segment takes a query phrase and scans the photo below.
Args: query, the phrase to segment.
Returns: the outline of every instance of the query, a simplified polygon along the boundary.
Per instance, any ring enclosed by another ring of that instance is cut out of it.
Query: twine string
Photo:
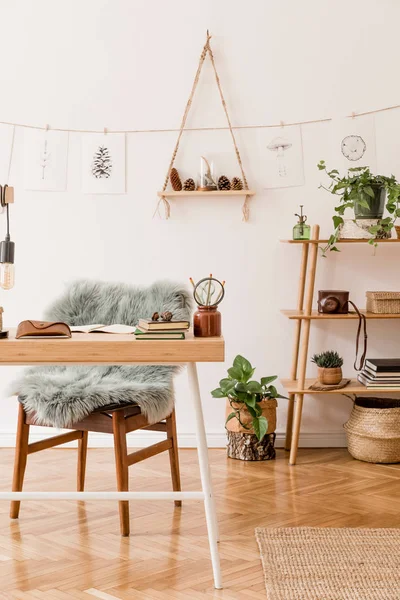
[[[167,187],[171,171],[173,167],[187,119],[200,76],[202,67],[207,54],[207,45],[209,41],[209,35],[207,31],[207,41],[202,50],[200,57],[198,66],[187,103],[186,104],[180,127],[178,136],[166,175],[162,191],[165,191]],[[154,214],[159,213],[159,206],[162,201],[164,204],[165,216],[167,220],[170,216],[170,205],[166,197],[167,196],[161,196],[157,204],[156,210]]]
[[[181,130],[178,128],[165,128],[161,129],[129,129],[115,130],[107,129],[107,134],[129,134],[152,133],[175,133]],[[353,113],[344,116],[344,118],[352,118],[356,119],[360,117],[398,109],[400,108],[400,104],[361,112]],[[282,120],[276,123],[266,124],[240,125],[232,125],[232,130],[249,129],[258,129],[277,128],[281,127]],[[289,122],[283,121],[285,127],[300,125],[305,125],[330,122],[333,120],[330,116],[325,118],[313,119]],[[75,133],[104,133],[104,129],[86,129],[66,128],[52,127],[51,131]],[[46,126],[40,126],[23,123],[19,123],[6,121],[0,121],[0,125],[4,125],[22,128],[41,130],[46,130]],[[195,131],[214,131],[229,130],[229,126],[221,126],[217,127],[203,127],[185,128],[186,132]]]
[[[240,168],[245,189],[249,190],[247,179],[244,170],[240,154],[232,127],[221,85],[218,73],[216,67],[213,53],[210,44],[210,36],[208,36],[206,44],[210,57],[221,101],[225,114],[235,150],[236,155],[238,163]],[[242,208],[243,218],[244,221],[247,221],[249,217],[249,206],[250,196],[246,194],[244,203]]]

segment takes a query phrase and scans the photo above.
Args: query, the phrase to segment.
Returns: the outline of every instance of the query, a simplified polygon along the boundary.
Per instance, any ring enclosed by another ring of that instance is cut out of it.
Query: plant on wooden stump
[[[318,378],[321,383],[327,385],[336,385],[342,381],[342,374],[343,358],[335,351],[326,351],[319,354],[314,354],[310,360],[318,366]]]
[[[277,379],[277,376],[262,377],[260,382],[251,379],[255,370],[247,359],[238,354],[233,361],[233,366],[228,369],[228,377],[220,380],[219,387],[212,391],[211,393],[214,398],[227,398],[233,411],[227,417],[225,425],[232,419],[236,419],[244,429],[248,430],[250,433],[254,433],[259,441],[263,439],[268,429],[268,421],[262,414],[260,403],[264,400],[283,398],[271,383]],[[243,412],[247,410],[251,417],[251,427],[243,422]]]
[[[388,236],[400,214],[400,185],[394,176],[373,175],[368,167],[356,167],[348,169],[347,175],[341,177],[337,169],[328,170],[323,159],[317,164],[319,171],[325,171],[331,181],[328,188],[321,184],[319,187],[338,197],[340,202],[334,209],[336,213],[333,217],[334,232],[329,238],[327,245],[321,249],[324,257],[327,251],[339,251],[335,245],[339,238],[340,228],[344,222],[343,216],[347,208],[354,209],[355,218],[369,218],[378,220],[377,224],[369,227],[368,231],[373,237],[369,240],[370,244],[377,246],[377,240]],[[382,218],[385,205],[386,196],[386,208],[390,216]]]

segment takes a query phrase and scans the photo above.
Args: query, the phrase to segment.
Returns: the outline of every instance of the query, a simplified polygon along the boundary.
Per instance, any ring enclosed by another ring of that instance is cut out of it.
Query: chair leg
[[[30,426],[26,422],[26,415],[22,404],[19,402],[19,407],[16,442],[12,491],[22,491],[25,471],[28,453],[28,442]],[[18,519],[20,508],[20,501],[12,501],[10,507],[10,517],[13,519]]]
[[[118,491],[129,491],[128,463],[127,462],[127,452],[126,433],[125,420],[122,411],[115,411],[112,415],[112,419],[114,439],[115,461],[116,465],[117,487]],[[129,516],[129,501],[119,501],[120,528],[122,536],[129,536],[130,531]]]
[[[172,440],[172,448],[169,449],[170,466],[171,470],[172,485],[174,491],[181,491],[180,471],[179,466],[178,443],[177,436],[176,423],[176,419],[175,410],[173,410],[170,416],[166,419],[167,433],[167,437]],[[175,506],[181,506],[182,502],[179,500],[174,500]]]
[[[85,482],[86,464],[87,457],[88,437],[88,431],[82,431],[82,437],[78,441],[78,453],[77,476],[77,491],[84,491]]]

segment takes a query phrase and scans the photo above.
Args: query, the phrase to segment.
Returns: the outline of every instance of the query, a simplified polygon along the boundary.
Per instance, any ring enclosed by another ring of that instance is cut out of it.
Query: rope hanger
[[[235,151],[236,157],[240,168],[244,186],[244,191],[249,189],[236,139],[233,130],[228,112],[220,81],[216,67],[213,53],[210,44],[211,35],[207,29],[207,39],[200,56],[198,67],[196,73],[192,87],[184,112],[181,123],[178,136],[165,179],[162,191],[165,192],[168,184],[170,174],[173,167],[187,119],[192,103],[193,98],[199,81],[201,70],[207,55],[209,54],[222,105],[224,110]],[[167,220],[170,216],[170,205],[166,196],[161,196],[158,202],[155,213],[159,210],[160,202],[164,203],[165,216]],[[242,209],[243,215],[243,220],[247,222],[249,215],[249,205],[250,196],[246,195]]]

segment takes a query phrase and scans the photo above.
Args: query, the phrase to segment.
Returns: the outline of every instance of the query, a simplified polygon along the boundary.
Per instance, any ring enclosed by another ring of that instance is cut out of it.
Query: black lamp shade
[[[14,263],[15,247],[15,243],[6,238],[6,240],[0,242],[0,263],[7,263],[12,264]]]

